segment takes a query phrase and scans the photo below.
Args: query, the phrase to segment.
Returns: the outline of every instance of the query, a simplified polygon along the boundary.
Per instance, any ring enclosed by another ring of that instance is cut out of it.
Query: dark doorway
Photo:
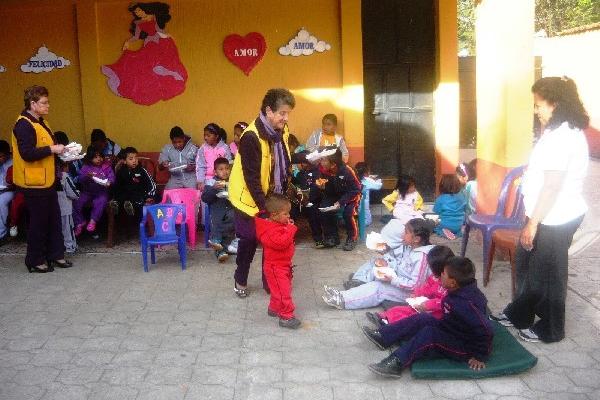
[[[362,0],[362,17],[365,108],[364,112],[365,128],[365,157],[373,172],[382,176],[412,175],[416,179],[418,189],[426,201],[432,201],[435,193],[435,143],[433,129],[433,94],[435,78],[435,24],[433,0]]]

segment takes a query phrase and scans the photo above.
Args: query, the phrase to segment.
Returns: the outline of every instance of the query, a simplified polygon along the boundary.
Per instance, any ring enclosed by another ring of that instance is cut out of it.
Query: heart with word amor
[[[248,76],[254,67],[260,62],[264,55],[267,47],[265,39],[260,33],[252,32],[243,37],[237,34],[228,35],[224,40],[223,45],[223,51],[228,60],[242,70]]]

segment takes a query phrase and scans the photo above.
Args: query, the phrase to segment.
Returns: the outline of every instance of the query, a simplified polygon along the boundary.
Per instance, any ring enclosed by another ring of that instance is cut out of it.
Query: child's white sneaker
[[[16,237],[18,234],[18,228],[17,226],[14,226],[10,227],[9,233],[11,237]]]
[[[227,248],[227,252],[230,254],[237,254],[239,238],[235,238],[229,245]]]

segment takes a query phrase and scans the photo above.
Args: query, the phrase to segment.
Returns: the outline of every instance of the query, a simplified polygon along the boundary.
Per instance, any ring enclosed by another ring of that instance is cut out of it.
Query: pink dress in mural
[[[107,76],[110,89],[119,96],[127,98],[138,104],[145,105],[151,105],[161,100],[167,100],[179,95],[184,92],[186,82],[188,77],[186,69],[180,60],[177,47],[173,39],[160,30],[154,20],[146,21],[139,20],[135,21],[136,27],[134,38],[140,40],[140,33],[144,31],[147,35],[144,39],[143,47],[136,51],[125,49],[117,62],[111,65],[104,65],[101,69],[103,74]]]

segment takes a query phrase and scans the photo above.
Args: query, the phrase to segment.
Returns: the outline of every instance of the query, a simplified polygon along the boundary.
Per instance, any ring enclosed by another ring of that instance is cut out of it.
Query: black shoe
[[[237,281],[236,283],[234,279],[234,293],[240,298],[246,298],[248,295],[248,290],[247,288],[243,288],[243,289],[237,287]]]
[[[347,239],[343,247],[343,250],[346,251],[352,251],[356,246],[356,241],[351,239]]]
[[[381,333],[377,330],[366,326],[362,326],[362,331],[369,340],[373,343],[381,350],[385,350],[388,346],[387,346],[383,343],[383,339]]]
[[[46,268],[39,268],[39,266],[30,267],[28,266],[27,268],[29,273],[44,273],[53,272],[54,270],[54,268],[50,266],[49,266]]]
[[[365,282],[353,279],[343,283],[343,287],[347,290],[363,285]]]
[[[267,314],[268,316],[273,317],[279,317],[279,316],[276,312],[271,310],[272,309],[268,309]]]
[[[127,215],[132,216],[134,215],[134,207],[131,201],[124,201],[123,206],[124,209]]]
[[[315,248],[317,249],[321,249],[326,247],[324,242],[322,241],[315,241]]]
[[[73,266],[73,264],[69,261],[65,260],[62,262],[60,262],[55,260],[51,260],[47,262],[48,267],[51,268],[69,268]]]
[[[336,241],[334,238],[328,238],[323,242],[325,248],[331,248],[335,247],[339,244],[339,240],[337,244]]]
[[[378,329],[384,325],[384,324],[381,317],[376,313],[370,312],[366,312],[365,314],[367,318],[369,321],[370,322],[375,325],[377,329]]]
[[[368,367],[371,371],[379,375],[386,377],[398,378],[401,376],[403,367],[399,359],[393,355],[390,355],[378,363],[374,364],[370,364]]]
[[[285,319],[281,318],[279,320],[279,326],[285,328],[294,329],[298,329],[301,325],[301,321],[293,317],[289,319]]]

